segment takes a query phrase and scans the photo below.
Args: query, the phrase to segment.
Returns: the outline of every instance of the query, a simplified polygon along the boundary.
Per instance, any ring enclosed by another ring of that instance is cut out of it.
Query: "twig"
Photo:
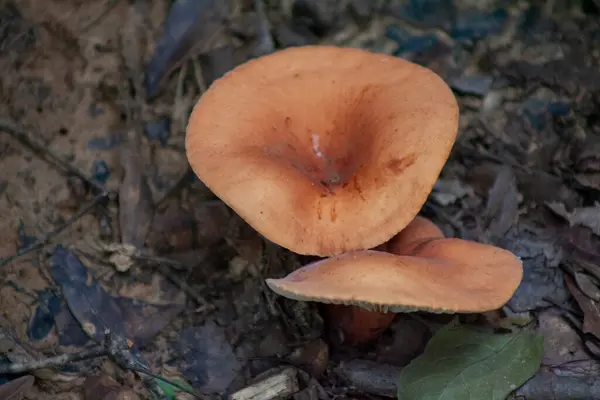
[[[104,193],[97,196],[80,210],[79,212],[74,215],[68,220],[48,233],[44,234],[41,238],[37,239],[34,243],[24,248],[20,249],[14,254],[3,259],[0,259],[0,267],[1,267],[33,251],[40,250],[45,246],[55,237],[72,224],[85,215],[105,198],[106,194]]]
[[[75,362],[93,358],[108,356],[111,360],[124,369],[136,372],[144,382],[153,389],[157,390],[159,394],[164,395],[161,390],[152,379],[148,379],[147,376],[161,380],[170,384],[198,398],[202,398],[197,394],[183,386],[153,373],[149,368],[140,361],[131,350],[131,342],[124,338],[113,334],[110,330],[106,330],[104,339],[102,343],[93,346],[78,353],[69,354],[65,354],[41,360],[33,360],[20,363],[5,364],[0,365],[0,374],[17,374],[42,369],[59,367],[71,362]]]
[[[95,18],[82,28],[80,29],[79,33],[80,35],[87,32],[88,31],[104,18],[105,18],[112,9],[118,4],[119,0],[110,0],[108,6]]]
[[[198,303],[204,311],[208,311],[214,308],[214,306],[208,302],[205,298],[192,289],[192,287],[184,280],[172,273],[169,268],[165,265],[159,263],[157,266],[160,272],[167,278],[177,285]]]
[[[193,170],[188,166],[186,170],[178,180],[168,189],[162,194],[159,197],[154,203],[155,207],[159,206],[161,203],[172,195],[184,185],[188,179],[194,175]]]
[[[196,82],[201,95],[206,92],[207,88],[205,81],[203,72],[202,67],[198,59],[194,58],[192,60],[193,71]]]
[[[38,143],[38,141],[34,139],[24,130],[20,128],[14,123],[5,119],[0,119],[0,130],[4,131],[8,133],[23,144],[31,149],[35,152],[43,155],[68,172],[78,177],[83,180],[94,189],[97,193],[101,193],[105,196],[109,195],[103,185],[92,179],[84,172],[65,161],[55,154],[45,145]]]
[[[108,355],[108,350],[104,344],[99,344],[84,350],[78,353],[65,354],[41,360],[36,360],[20,363],[4,364],[0,364],[0,374],[18,374],[30,371],[42,369],[59,367],[67,363],[105,356]]]
[[[193,298],[203,311],[209,311],[215,308],[214,306],[206,300],[203,296],[198,293],[183,279],[171,272],[171,267],[181,268],[181,263],[167,258],[155,256],[149,252],[142,250],[137,250],[130,258],[140,261],[144,261],[157,267],[160,273],[175,284],[192,298]]]
[[[253,53],[254,56],[260,56],[271,53],[275,50],[275,44],[271,35],[270,30],[271,26],[266,14],[264,0],[254,0],[253,4],[254,6],[255,12],[259,20],[258,29],[258,37],[259,43],[254,50]]]
[[[0,260],[0,268],[12,261],[33,251],[40,250],[49,243],[49,241],[72,224],[85,215],[106,198],[113,199],[117,197],[117,194],[106,190],[104,186],[87,176],[87,174],[75,167],[55,154],[44,145],[35,140],[24,130],[20,128],[14,123],[6,119],[0,119],[0,130],[5,131],[34,152],[45,157],[66,171],[76,176],[87,183],[95,192],[96,197],[67,221],[51,231],[45,234],[34,243],[22,249],[20,249],[13,255]]]

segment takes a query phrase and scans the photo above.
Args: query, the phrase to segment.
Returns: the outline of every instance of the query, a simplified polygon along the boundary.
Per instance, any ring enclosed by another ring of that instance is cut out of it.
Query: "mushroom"
[[[280,279],[266,279],[267,285],[275,292],[290,299],[326,303],[325,308],[329,318],[342,331],[349,342],[360,342],[372,339],[391,323],[395,313],[421,311],[436,313],[475,313],[498,309],[508,301],[521,281],[523,272],[520,259],[508,251],[493,246],[455,238],[444,238],[443,234],[433,222],[417,216],[405,229],[387,244],[387,251],[370,250],[351,252],[318,261],[305,266]]]
[[[447,159],[456,137],[458,126],[458,106],[452,91],[442,79],[432,71],[403,59],[359,49],[328,46],[303,46],[285,49],[244,63],[214,82],[196,104],[190,117],[186,134],[186,153],[193,171],[206,186],[265,238],[296,253],[307,255],[326,256],[373,248],[387,241],[406,226],[421,209]]]

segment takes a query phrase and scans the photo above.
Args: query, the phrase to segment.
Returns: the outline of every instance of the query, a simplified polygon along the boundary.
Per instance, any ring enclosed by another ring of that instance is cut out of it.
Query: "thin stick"
[[[14,123],[5,119],[0,119],[0,130],[7,132],[16,139],[31,149],[35,152],[42,154],[59,166],[68,172],[76,176],[85,181],[98,193],[106,194],[106,190],[103,185],[92,179],[84,172],[65,161],[48,149],[46,145],[41,144],[30,136],[26,131],[20,128]]]
[[[160,204],[172,195],[184,185],[188,179],[189,179],[193,176],[193,172],[189,166],[188,166],[186,170],[174,184],[167,190],[163,194],[159,195],[155,202],[155,207],[159,206]]]
[[[104,344],[99,344],[78,353],[65,354],[41,360],[36,360],[20,363],[4,364],[0,365],[0,374],[18,374],[39,369],[59,367],[67,363],[105,356],[109,354]]]
[[[117,0],[110,0],[108,6],[105,7],[104,11],[103,11],[99,14],[91,21],[87,23],[84,27],[80,29],[79,34],[80,35],[87,32],[108,15],[110,11],[112,11],[119,1]]]
[[[204,297],[192,289],[192,287],[184,280],[180,278],[171,272],[168,266],[159,263],[157,265],[158,269],[166,278],[170,280],[178,286],[191,297],[195,300],[197,304],[201,307],[202,311],[209,311],[215,307],[207,301]]]
[[[144,377],[149,376],[163,381],[198,398],[202,398],[189,389],[175,382],[169,380],[153,373],[144,365],[136,361],[129,349],[122,348],[122,340],[109,336],[108,335],[104,342],[83,350],[77,353],[65,354],[40,360],[33,360],[25,362],[0,365],[0,374],[19,374],[32,371],[49,368],[56,368],[69,363],[95,358],[107,356],[113,361],[125,369],[129,369],[135,372],[145,381],[150,381]],[[152,384],[154,382],[145,382]]]
[[[18,258],[30,253],[30,252],[42,249],[45,246],[55,237],[72,224],[81,218],[102,201],[106,197],[106,192],[97,196],[68,220],[56,228],[45,234],[35,242],[28,246],[22,249],[19,249],[15,254],[0,260],[0,267],[1,267],[13,261]]]
[[[18,128],[14,123],[0,118],[0,130],[5,131],[34,151],[43,154],[53,162],[59,165],[60,167],[85,181],[97,191],[97,196],[89,203],[67,221],[38,239],[36,242],[22,249],[19,249],[15,254],[0,260],[0,267],[1,267],[21,257],[34,251],[39,250],[48,244],[50,240],[67,228],[72,224],[85,215],[106,198],[113,199],[117,198],[117,193],[107,192],[105,188],[97,182],[89,178],[86,174],[54,154],[45,147],[30,138],[29,134]],[[188,168],[178,181],[168,190],[161,197],[155,204],[159,204],[181,187],[189,177],[192,171]]]

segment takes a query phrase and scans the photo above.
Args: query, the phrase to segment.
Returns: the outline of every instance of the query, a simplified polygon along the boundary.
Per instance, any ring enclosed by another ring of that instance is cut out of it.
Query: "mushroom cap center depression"
[[[343,97],[337,99],[336,104],[329,104],[330,112],[326,113],[326,119],[320,121],[306,120],[296,116],[284,115],[273,118],[284,122],[279,124],[273,124],[271,132],[266,133],[271,139],[264,149],[265,155],[280,163],[282,168],[291,167],[316,188],[321,191],[323,196],[335,195],[339,188],[360,192],[358,172],[374,157],[372,153],[378,144],[377,129],[371,120],[372,113],[365,109],[372,100],[368,98],[369,88],[364,88],[353,93],[345,93]]]

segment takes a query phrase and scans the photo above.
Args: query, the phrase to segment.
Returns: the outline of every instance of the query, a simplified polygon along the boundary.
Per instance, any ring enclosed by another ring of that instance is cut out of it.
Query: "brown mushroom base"
[[[328,304],[323,307],[324,316],[328,322],[334,328],[339,330],[343,335],[343,343],[355,344],[369,341],[376,338],[383,333],[394,320],[396,313],[390,312],[382,312],[370,311],[357,306]]]

